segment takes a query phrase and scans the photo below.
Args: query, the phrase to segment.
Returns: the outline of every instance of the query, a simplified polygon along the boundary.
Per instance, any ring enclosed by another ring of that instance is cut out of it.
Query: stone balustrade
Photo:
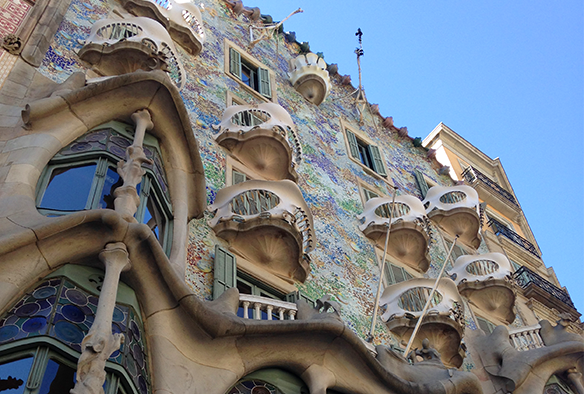
[[[540,348],[545,346],[540,334],[541,325],[537,324],[535,325],[509,329],[509,340],[516,350],[520,351],[524,351],[532,349]]]
[[[240,302],[240,307],[243,312],[243,318],[248,319],[252,318],[256,320],[295,320],[297,312],[297,307],[295,303],[288,302],[265,297],[246,294],[240,294],[239,298]],[[250,312],[252,312],[252,317],[250,317]]]

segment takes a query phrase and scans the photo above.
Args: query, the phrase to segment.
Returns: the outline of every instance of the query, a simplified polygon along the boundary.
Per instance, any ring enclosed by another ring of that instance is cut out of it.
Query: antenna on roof
[[[362,84],[362,74],[361,70],[360,57],[364,55],[362,43],[362,39],[363,33],[359,27],[355,34],[358,38],[359,43],[359,47],[355,51],[357,56],[357,60],[359,76],[359,84],[358,89],[352,94],[357,93],[355,102],[360,116],[360,123],[363,124],[363,112],[365,109],[367,102]]]

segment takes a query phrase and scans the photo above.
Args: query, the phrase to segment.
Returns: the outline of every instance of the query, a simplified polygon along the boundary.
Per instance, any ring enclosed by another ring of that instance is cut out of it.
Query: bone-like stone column
[[[105,276],[99,300],[94,322],[81,344],[82,353],[78,361],[76,383],[70,394],[103,394],[103,384],[106,378],[105,365],[107,360],[114,351],[118,350],[123,340],[123,334],[111,334],[112,322],[120,276],[121,272],[130,268],[130,262],[125,244],[120,242],[107,244],[99,256],[105,268]],[[135,222],[134,217],[140,202],[136,187],[140,183],[145,172],[141,164],[151,162],[144,154],[142,146],[146,130],[152,129],[153,125],[149,112],[145,109],[131,114],[136,126],[133,144],[126,149],[126,160],[118,162],[118,172],[124,181],[123,185],[114,191],[115,198],[114,203],[115,211],[120,213],[127,221]]]
[[[145,109],[136,112],[132,115],[132,119],[135,123],[136,127],[133,144],[126,149],[126,161],[121,160],[118,164],[118,168],[117,172],[124,181],[123,185],[114,191],[115,198],[114,203],[115,210],[121,214],[127,221],[135,221],[133,216],[136,212],[140,202],[136,187],[141,181],[145,171],[141,166],[145,163],[152,164],[152,161],[145,156],[142,146],[146,130],[151,130],[154,126],[151,120],[150,113]]]
[[[118,350],[123,340],[123,334],[111,334],[113,312],[115,307],[116,297],[121,272],[130,268],[130,262],[125,244],[121,243],[108,243],[99,256],[105,267],[105,276],[99,299],[98,306],[94,322],[81,344],[82,354],[78,361],[76,385],[70,394],[103,394],[103,384],[106,378],[105,365],[107,360],[114,351]]]
[[[582,377],[582,373],[578,372],[576,368],[573,368],[566,371],[567,372],[567,376],[570,381],[579,394],[584,394],[584,385]]]

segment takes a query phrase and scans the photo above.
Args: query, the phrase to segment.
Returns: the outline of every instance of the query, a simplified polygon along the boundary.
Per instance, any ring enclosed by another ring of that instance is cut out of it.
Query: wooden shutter
[[[258,71],[259,82],[258,86],[259,90],[259,93],[266,97],[270,98],[272,97],[271,92],[271,87],[269,71],[266,69],[258,68],[257,73]]]
[[[429,189],[429,187],[422,172],[418,170],[414,170],[414,176],[415,178],[421,193],[423,200],[426,196]]]
[[[368,148],[370,152],[373,159],[373,166],[374,171],[383,176],[387,176],[381,155],[378,147],[374,145],[369,145]]]
[[[487,320],[480,317],[477,317],[477,322],[479,326],[487,335],[491,333],[493,333],[492,332],[496,326],[492,323]]]
[[[237,276],[236,269],[236,259],[234,255],[217,245],[215,247],[214,276],[213,295],[213,299],[217,299],[225,290],[232,287],[236,287]]]
[[[345,130],[350,149],[351,156],[356,159],[360,161],[360,157],[358,145],[357,140],[355,134],[348,130]]]
[[[365,198],[365,201],[367,201],[370,199],[374,198],[379,197],[378,194],[375,193],[367,189],[363,189],[364,194]]]
[[[230,72],[235,76],[240,79],[241,79],[242,72],[241,67],[241,56],[237,51],[232,48],[231,47],[229,52],[230,58]]]

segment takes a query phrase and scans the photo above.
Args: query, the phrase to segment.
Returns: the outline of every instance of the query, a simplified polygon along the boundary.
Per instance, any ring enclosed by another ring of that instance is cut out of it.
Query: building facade
[[[364,92],[324,59],[257,9],[232,0],[211,0],[200,6],[179,0],[23,0],[2,5],[6,19],[0,74],[0,389],[20,393],[365,393],[583,393],[584,344],[580,316],[568,294],[542,260],[537,243],[499,160],[490,158],[442,123],[423,141],[413,138],[364,100]]]

